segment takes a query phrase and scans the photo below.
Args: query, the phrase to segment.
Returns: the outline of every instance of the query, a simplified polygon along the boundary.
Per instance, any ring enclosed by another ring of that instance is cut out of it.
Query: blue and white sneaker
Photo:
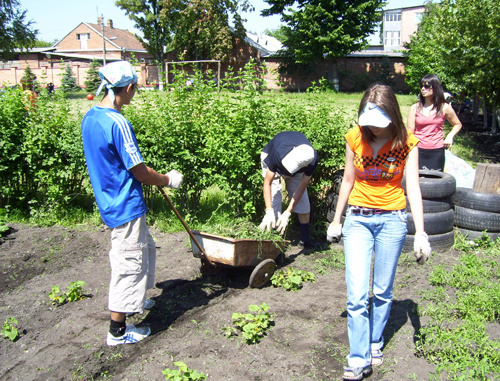
[[[145,338],[150,335],[151,331],[149,327],[136,327],[133,325],[127,325],[124,335],[119,337],[115,337],[108,332],[107,341],[107,346],[114,346],[124,344],[130,344],[139,342]]]
[[[143,308],[145,310],[151,310],[154,306],[156,302],[154,301],[156,300],[148,299],[146,300],[145,300]],[[138,313],[139,312],[127,312],[126,315],[128,317],[132,316]]]

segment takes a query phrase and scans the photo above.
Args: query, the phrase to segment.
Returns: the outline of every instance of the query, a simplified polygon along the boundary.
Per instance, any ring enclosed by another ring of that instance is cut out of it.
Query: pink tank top
[[[444,112],[439,117],[435,113],[429,116],[426,116],[417,111],[415,115],[415,129],[414,134],[420,141],[418,145],[419,148],[428,149],[436,149],[444,147],[444,140],[443,129],[445,118]]]

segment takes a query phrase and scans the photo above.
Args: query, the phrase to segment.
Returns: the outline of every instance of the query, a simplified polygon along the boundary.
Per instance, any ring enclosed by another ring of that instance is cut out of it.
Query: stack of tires
[[[456,190],[456,180],[452,175],[438,171],[426,170],[419,170],[419,182],[423,200],[424,222],[424,227],[425,231],[428,235],[430,244],[433,251],[440,252],[449,250],[454,245],[454,212],[451,198]],[[415,228],[414,222],[409,203],[407,198],[407,218],[408,231],[403,249],[403,251],[409,252],[413,251]],[[406,177],[401,181],[406,194]]]
[[[455,214],[455,225],[462,234],[469,239],[473,240],[482,236],[485,230],[493,241],[500,236],[500,194],[495,194],[475,192],[471,189],[458,187],[451,199],[454,206]]]

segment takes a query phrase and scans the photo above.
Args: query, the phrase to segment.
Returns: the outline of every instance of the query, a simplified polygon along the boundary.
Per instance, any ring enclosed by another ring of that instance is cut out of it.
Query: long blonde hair
[[[406,144],[408,137],[408,132],[404,124],[397,99],[391,87],[381,84],[375,84],[366,90],[360,104],[358,112],[358,118],[364,109],[367,102],[371,102],[381,108],[391,120],[391,124],[386,128],[392,128],[392,149],[399,148]],[[373,141],[375,137],[368,127],[362,127],[363,140],[369,141]]]

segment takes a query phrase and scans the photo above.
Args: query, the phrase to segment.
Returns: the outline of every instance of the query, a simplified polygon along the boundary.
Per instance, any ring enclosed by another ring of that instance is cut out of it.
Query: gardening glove
[[[291,215],[291,213],[287,211],[286,210],[283,214],[278,216],[278,220],[276,226],[276,227],[278,231],[281,235],[284,235],[285,230],[288,224],[289,219]]]
[[[179,172],[176,170],[172,170],[166,174],[169,178],[169,182],[168,187],[172,188],[177,189],[180,187],[183,180],[183,175]]]
[[[417,232],[414,237],[414,253],[418,264],[424,264],[430,255],[431,253],[431,247],[428,238],[427,234],[424,232]]]
[[[274,210],[273,208],[266,208],[265,212],[266,212],[264,217],[259,227],[261,230],[265,230],[270,231],[270,228],[275,228],[275,224],[276,222]]]
[[[342,224],[330,224],[327,230],[327,238],[328,242],[332,243],[333,242],[338,243],[342,235]]]

